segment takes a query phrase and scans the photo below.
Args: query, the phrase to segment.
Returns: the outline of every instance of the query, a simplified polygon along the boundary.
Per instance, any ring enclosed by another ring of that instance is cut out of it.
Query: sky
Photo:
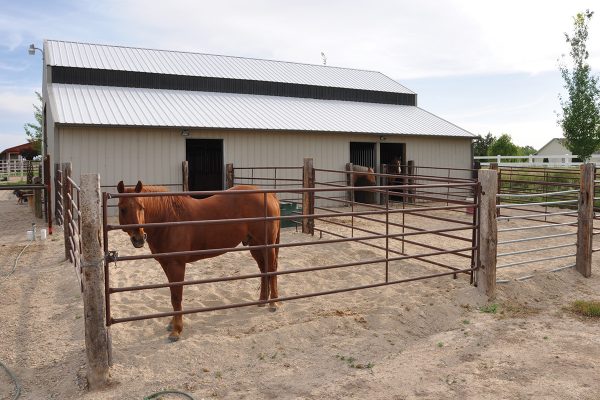
[[[526,1],[437,0],[343,1],[223,0],[219,1],[181,0],[160,1],[150,0],[19,0],[0,0],[0,150],[26,142],[23,124],[34,121],[35,92],[42,89],[42,56],[39,51],[32,57],[26,51],[31,43],[41,49],[44,39],[48,39],[238,56],[317,64],[322,64],[322,51],[326,55],[327,65],[380,71],[417,93],[419,106],[475,134],[510,134],[516,144],[538,149],[553,138],[563,136],[557,122],[563,83],[558,68],[560,56],[567,55],[562,62],[569,66],[568,48],[564,34],[573,32],[573,15],[594,6],[598,2],[574,0]],[[592,18],[587,46],[593,71],[597,76],[600,66],[600,13]]]

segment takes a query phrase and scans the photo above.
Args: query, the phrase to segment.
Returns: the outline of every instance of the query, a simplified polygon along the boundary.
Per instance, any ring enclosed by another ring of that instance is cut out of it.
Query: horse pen
[[[569,268],[553,272],[530,263],[498,269],[497,298],[489,300],[471,285],[478,262],[478,210],[481,194],[471,171],[412,166],[412,174],[373,174],[380,184],[375,187],[354,187],[354,170],[322,170],[307,163],[303,166],[270,168],[227,168],[229,185],[257,184],[261,193],[276,192],[282,206],[278,277],[280,307],[275,311],[258,307],[260,274],[245,245],[228,249],[223,255],[188,265],[182,306],[186,325],[181,340],[169,344],[165,327],[172,312],[165,274],[146,248],[135,249],[110,211],[120,195],[107,187],[103,245],[108,253],[106,293],[109,329],[112,346],[112,384],[103,390],[85,391],[84,316],[78,280],[65,258],[65,237],[57,234],[52,240],[35,244],[33,253],[25,252],[14,273],[2,281],[4,321],[0,329],[9,346],[0,346],[0,358],[10,364],[22,385],[24,398],[135,399],[170,388],[201,398],[333,398],[594,398],[599,389],[596,378],[599,361],[597,322],[573,315],[567,308],[574,299],[597,297],[600,281],[595,273],[587,279]],[[572,220],[556,221],[558,232],[531,235],[538,229],[511,229],[552,223],[531,221],[542,218],[568,218],[572,210],[555,208],[569,204],[522,205],[525,201],[507,203],[501,189],[498,225],[498,266],[521,262],[521,254],[499,255],[524,251],[520,242],[500,242],[573,233]],[[13,223],[16,205],[3,202],[2,227]],[[543,214],[566,213],[507,220],[499,219],[521,212],[520,207]],[[67,215],[79,215],[76,194],[81,185],[72,187]],[[551,190],[546,201],[571,201],[573,192],[552,195]],[[0,377],[1,397],[11,393],[10,379]],[[70,243],[80,225],[71,222]],[[8,240],[0,239],[4,249],[13,247]],[[195,223],[210,229],[210,221]],[[561,240],[569,235],[539,240]]]

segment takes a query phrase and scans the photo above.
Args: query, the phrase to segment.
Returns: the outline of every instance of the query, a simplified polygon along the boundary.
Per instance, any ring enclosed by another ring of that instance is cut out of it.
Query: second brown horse
[[[266,207],[264,193],[244,193],[245,190],[257,190],[257,187],[244,185],[231,188],[236,194],[217,194],[204,199],[196,199],[186,196],[128,197],[119,199],[119,223],[123,225],[167,222],[236,219],[265,217],[265,211],[268,217],[278,217],[280,213],[279,202],[273,193],[266,194]],[[129,236],[134,247],[139,248],[147,241],[152,254],[197,250],[234,248],[240,243],[251,246],[269,244],[278,244],[280,236],[280,220],[269,221],[247,221],[218,223],[203,225],[186,225],[163,227],[124,229]],[[184,282],[186,263],[221,255],[226,251],[216,253],[167,257],[155,257],[162,267],[169,282]],[[277,271],[278,248],[249,250],[262,273]],[[278,299],[277,275],[261,277],[260,300],[264,301]],[[140,180],[134,188],[126,188],[121,180],[117,187],[119,193],[165,192],[165,187],[144,186]],[[174,342],[179,339],[183,328],[183,315],[175,315],[168,327],[172,329],[169,339]],[[174,311],[181,311],[183,285],[170,286],[172,304]],[[270,305],[274,308],[275,302],[271,301]]]

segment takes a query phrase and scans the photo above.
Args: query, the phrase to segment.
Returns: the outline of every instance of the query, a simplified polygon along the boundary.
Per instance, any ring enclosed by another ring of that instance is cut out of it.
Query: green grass
[[[592,317],[596,318],[600,317],[600,301],[590,301],[578,300],[573,302],[571,306],[571,310],[576,313],[588,317]]]
[[[484,313],[495,314],[496,314],[498,310],[498,304],[494,303],[480,307],[479,310],[480,311]]]
[[[366,363],[366,364],[357,362],[357,359],[351,356],[336,355],[336,358],[340,360],[345,362],[348,366],[348,367],[358,369],[367,369],[372,370],[375,364],[371,362]]]

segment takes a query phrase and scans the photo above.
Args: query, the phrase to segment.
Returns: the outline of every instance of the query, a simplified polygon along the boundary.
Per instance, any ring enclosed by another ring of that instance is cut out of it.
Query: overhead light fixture
[[[384,136],[380,136],[380,141],[385,141],[388,139]]]
[[[33,55],[35,54],[35,50],[39,50],[43,55],[43,50],[39,48],[35,47],[35,45],[31,43],[28,49],[28,53],[29,55]]]
[[[191,134],[190,133],[188,129],[182,129],[181,134],[181,136],[186,137],[187,137]]]

